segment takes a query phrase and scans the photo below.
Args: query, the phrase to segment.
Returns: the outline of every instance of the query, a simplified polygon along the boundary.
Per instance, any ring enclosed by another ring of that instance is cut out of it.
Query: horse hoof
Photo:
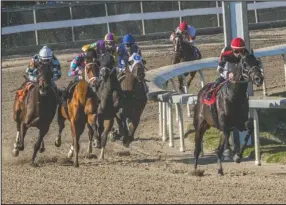
[[[18,146],[18,150],[23,151],[24,150],[24,146]]]
[[[45,148],[40,148],[39,152],[42,153],[45,151]]]
[[[241,158],[237,155],[234,155],[233,160],[234,162],[239,163],[241,162]]]
[[[224,175],[222,170],[218,170],[218,176],[223,176]]]
[[[37,163],[33,162],[31,164],[32,167],[39,167],[39,165]]]
[[[12,153],[14,157],[17,157],[19,154],[19,150],[17,149],[13,149]]]
[[[68,159],[71,159],[73,156],[73,151],[70,150],[68,154]]]
[[[58,147],[62,146],[61,145],[61,140],[56,140],[55,142],[55,146]]]
[[[95,140],[93,143],[93,147],[96,148],[100,149],[101,147],[100,143],[98,142],[100,141]]]
[[[79,163],[77,162],[75,162],[74,165],[74,167],[78,168],[79,167]]]

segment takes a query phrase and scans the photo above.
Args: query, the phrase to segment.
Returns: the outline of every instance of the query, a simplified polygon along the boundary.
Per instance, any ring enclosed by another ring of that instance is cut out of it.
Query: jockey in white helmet
[[[28,77],[29,81],[34,82],[36,82],[38,76],[37,69],[38,66],[40,62],[46,64],[50,64],[50,68],[51,68],[53,72],[52,85],[53,88],[56,92],[57,96],[60,94],[58,89],[54,81],[55,81],[61,78],[62,72],[61,74],[61,69],[59,60],[54,56],[53,52],[49,47],[45,46],[43,46],[41,50],[40,50],[38,54],[34,55],[30,61],[28,68],[26,70],[27,75],[28,73]]]

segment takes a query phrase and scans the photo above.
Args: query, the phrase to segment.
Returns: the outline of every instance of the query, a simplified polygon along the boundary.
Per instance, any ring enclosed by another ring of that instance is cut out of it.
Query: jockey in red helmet
[[[242,55],[244,55],[250,52],[245,48],[245,43],[243,39],[239,37],[233,39],[230,46],[226,46],[226,47],[222,49],[219,60],[219,63],[216,71],[220,73],[220,77],[216,80],[212,87],[212,91],[213,90],[221,83],[228,79],[232,79],[233,77],[232,68],[233,70],[234,65],[240,61]],[[205,98],[209,100],[211,98],[212,92],[209,92],[207,96]]]
[[[184,22],[181,22],[177,28],[172,33],[170,37],[170,40],[173,41],[174,39],[174,34],[176,33],[180,33],[184,34],[184,36],[185,40],[191,42],[189,43],[194,44],[194,41],[196,37],[196,31],[195,27],[192,26],[187,24],[187,23],[183,21]]]
[[[192,26],[187,24],[187,23],[183,21],[179,25],[172,33],[170,37],[170,39],[173,43],[175,35],[176,34],[182,34],[183,36],[184,41],[185,41],[189,42],[193,47],[195,42],[196,36],[196,31],[195,27]],[[201,54],[199,50],[195,46],[195,53],[197,57],[197,59],[199,59],[201,58]]]

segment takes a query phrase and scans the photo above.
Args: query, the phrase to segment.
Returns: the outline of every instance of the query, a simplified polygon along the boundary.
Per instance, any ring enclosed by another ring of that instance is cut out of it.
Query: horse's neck
[[[227,97],[230,101],[234,100],[235,99],[244,99],[244,98],[246,95],[247,88],[248,84],[247,83],[243,83],[237,82],[239,83],[233,83],[229,82],[227,85],[226,89]]]

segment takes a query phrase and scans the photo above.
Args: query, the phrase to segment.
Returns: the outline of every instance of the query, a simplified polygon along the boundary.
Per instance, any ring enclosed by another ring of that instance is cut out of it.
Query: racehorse
[[[125,69],[124,74],[119,73],[118,78],[125,97],[123,101],[123,105],[122,113],[120,113],[121,120],[126,120],[127,127],[128,131],[128,138],[122,138],[126,141],[123,140],[123,146],[128,147],[130,143],[134,140],[134,134],[139,124],[141,115],[142,114],[147,102],[147,98],[145,84],[145,79],[144,64],[146,63],[139,54],[133,53],[128,62],[128,67]],[[118,117],[116,118],[119,125]]]
[[[67,101],[63,103],[58,107],[58,121],[59,131],[55,143],[57,147],[61,146],[61,134],[65,126],[65,120],[68,120],[70,122],[72,137],[72,144],[68,154],[68,158],[72,158],[75,151],[74,167],[79,167],[78,157],[79,148],[79,140],[84,130],[86,123],[89,130],[88,132],[89,138],[89,144],[87,152],[87,157],[89,157],[92,152],[92,144],[93,138],[98,138],[97,127],[96,123],[97,117],[97,110],[99,102],[98,98],[95,92],[97,83],[97,78],[99,75],[99,67],[98,63],[96,59],[97,55],[94,49],[88,49],[85,59],[85,66],[84,71],[82,77],[78,82],[74,81],[76,85],[71,87],[74,88],[71,99],[63,99]]]
[[[24,151],[24,140],[27,130],[31,127],[37,127],[39,130],[39,135],[37,140],[34,145],[34,149],[32,157],[32,166],[39,166],[35,161],[36,155],[38,151],[43,152],[44,150],[44,144],[43,139],[46,134],[49,130],[50,125],[54,117],[56,111],[57,105],[56,95],[51,85],[51,80],[53,76],[52,70],[48,64],[44,64],[40,62],[37,69],[38,75],[37,82],[33,83],[29,82],[28,84],[29,86],[27,94],[24,99],[20,100],[19,91],[18,91],[15,98],[13,109],[13,117],[17,125],[17,130],[16,143],[14,144],[13,155],[18,157],[19,151]],[[22,87],[26,86],[26,81],[22,86]]]
[[[260,61],[252,54],[245,54],[237,65],[233,69],[234,76],[232,80],[228,80],[221,84],[220,89],[212,94],[211,102],[205,100],[205,94],[211,87],[212,83],[207,84],[199,91],[197,103],[194,108],[194,120],[193,122],[195,130],[195,146],[194,155],[195,159],[194,164],[194,169],[197,169],[198,158],[201,151],[201,145],[203,136],[206,130],[211,127],[215,127],[223,132],[221,136],[219,145],[216,152],[218,168],[218,174],[223,176],[223,171],[221,161],[225,143],[228,142],[230,136],[230,132],[235,128],[241,131],[247,130],[248,132],[245,143],[241,149],[236,149],[236,153],[233,160],[239,163],[249,137],[253,132],[253,123],[248,117],[249,108],[247,95],[246,94],[249,80],[250,81],[258,86],[262,85],[264,78],[260,66]]]
[[[112,128],[114,123],[114,119],[122,106],[122,101],[124,96],[118,80],[116,75],[115,62],[114,57],[109,53],[105,53],[99,58],[100,66],[100,79],[99,84],[97,87],[97,92],[100,102],[98,109],[98,120],[97,118],[98,126],[98,132],[100,141],[97,141],[95,146],[101,149],[101,153],[99,159],[104,159],[104,153],[108,135]],[[126,131],[126,125],[124,120],[118,124],[121,126],[122,124],[122,129]],[[123,133],[124,137],[127,136]]]
[[[190,43],[183,40],[183,35],[181,34],[176,34],[173,42],[174,50],[175,53],[174,54],[172,64],[176,64],[182,62],[192,61],[197,60],[202,58],[201,54],[199,51],[198,54],[199,56],[196,55],[195,48],[196,50],[195,46],[191,45]],[[178,76],[179,86],[179,90],[184,93],[185,93],[184,86],[184,77],[187,77],[187,84],[186,86],[188,91],[190,85],[196,74],[196,70],[192,72],[183,74],[183,75]]]

